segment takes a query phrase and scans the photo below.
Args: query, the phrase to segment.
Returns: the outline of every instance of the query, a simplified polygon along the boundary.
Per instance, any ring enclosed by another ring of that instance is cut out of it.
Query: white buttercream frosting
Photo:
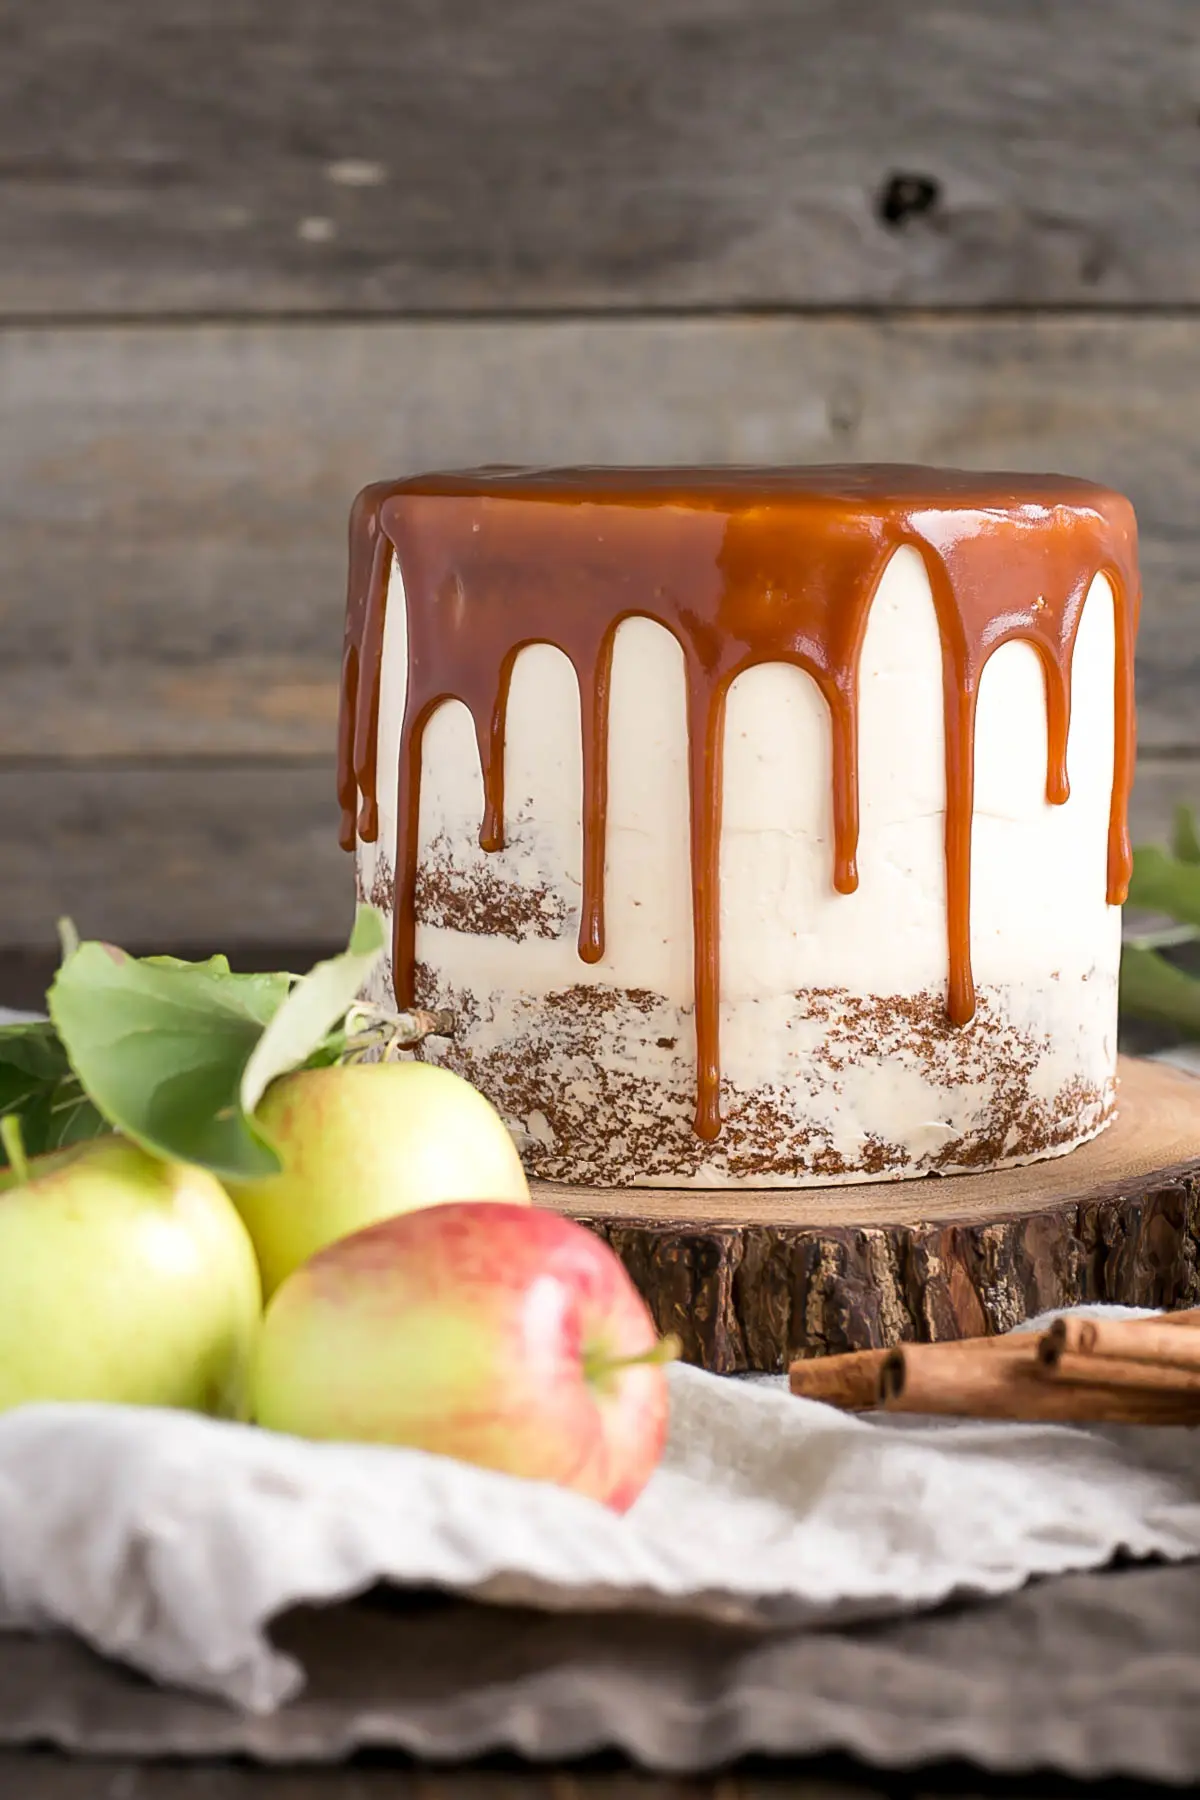
[[[980,1011],[961,1031],[940,1021],[947,977],[942,650],[925,564],[912,548],[893,554],[873,600],[861,662],[859,889],[845,896],[833,889],[831,738],[826,702],[805,672],[778,663],[752,668],[734,682],[726,713],[721,854],[721,1051],[726,1128],[711,1144],[693,1139],[692,904],[683,659],[677,642],[646,618],[625,620],[617,635],[611,690],[604,958],[591,966],[577,956],[582,846],[580,703],[574,671],[559,650],[538,644],[521,651],[512,680],[505,755],[508,846],[489,856],[477,847],[484,792],[474,731],[464,706],[447,701],[426,726],[420,799],[420,862],[440,893],[476,895],[466,914],[432,904],[418,921],[416,947],[427,997],[459,1006],[454,1043],[429,1048],[478,1081],[506,1113],[535,1171],[568,1181],[736,1187],[886,1177],[1020,1160],[1068,1149],[1099,1129],[1112,1111],[1120,909],[1106,904],[1106,851],[1114,752],[1114,611],[1107,580],[1095,578],[1075,643],[1067,804],[1046,804],[1047,723],[1042,668],[1029,644],[1003,645],[983,671],[977,723],[971,944]],[[384,645],[378,752],[379,842],[358,845],[360,887],[388,907],[396,838],[398,748],[406,684],[406,618],[402,571],[393,566]]]

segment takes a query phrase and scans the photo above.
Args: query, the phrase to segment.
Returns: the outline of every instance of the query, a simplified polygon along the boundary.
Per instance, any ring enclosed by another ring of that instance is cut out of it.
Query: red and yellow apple
[[[342,1065],[290,1073],[271,1084],[255,1117],[283,1160],[283,1173],[252,1181],[226,1183],[253,1239],[267,1296],[316,1251],[376,1221],[446,1201],[494,1200],[529,1204],[528,1186],[513,1139],[492,1104],[466,1081],[437,1065],[409,1061]]]
[[[622,1511],[637,1497],[659,1460],[666,1432],[668,1403],[665,1361],[675,1352],[669,1341],[659,1342],[647,1309],[617,1257],[595,1234],[551,1212],[512,1204],[470,1203],[440,1205],[379,1223],[329,1246],[285,1282],[268,1306],[254,1378],[256,1417],[263,1426],[306,1437],[401,1444],[569,1487]]]

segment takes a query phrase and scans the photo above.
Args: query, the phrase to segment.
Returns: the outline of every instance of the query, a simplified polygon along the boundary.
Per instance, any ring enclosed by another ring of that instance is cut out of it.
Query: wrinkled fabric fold
[[[0,1418],[0,1628],[66,1628],[97,1649],[165,1683],[222,1697],[251,1712],[269,1712],[302,1690],[302,1666],[268,1638],[270,1622],[296,1603],[338,1601],[385,1581],[554,1610],[642,1609],[778,1628],[900,1615],[958,1596],[1002,1595],[1035,1576],[1100,1567],[1116,1554],[1181,1560],[1200,1554],[1200,1435],[1190,1430],[1100,1429],[852,1417],[789,1396],[779,1382],[729,1381],[682,1366],[672,1370],[672,1423],[666,1457],[645,1493],[623,1519],[573,1494],[409,1450],[310,1443],[183,1414],[92,1406],[28,1406]]]

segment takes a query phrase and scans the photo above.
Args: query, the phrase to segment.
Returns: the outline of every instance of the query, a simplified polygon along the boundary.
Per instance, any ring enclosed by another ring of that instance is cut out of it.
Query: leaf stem
[[[1188,924],[1181,924],[1146,933],[1135,933],[1125,940],[1126,944],[1140,950],[1152,950],[1178,947],[1200,939],[1200,927]]]
[[[20,1118],[17,1114],[9,1113],[0,1118],[0,1138],[10,1164],[21,1184],[29,1180],[29,1163],[26,1155]]]

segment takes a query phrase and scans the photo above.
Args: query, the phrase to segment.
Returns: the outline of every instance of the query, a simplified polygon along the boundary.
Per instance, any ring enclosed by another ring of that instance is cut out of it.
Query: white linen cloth
[[[1200,1554],[1200,1432],[1178,1429],[1104,1429],[853,1417],[789,1395],[780,1381],[731,1381],[679,1366],[670,1371],[672,1412],[668,1451],[647,1489],[625,1518],[573,1494],[409,1450],[311,1443],[180,1413],[87,1405],[35,1405],[0,1416],[0,1629],[64,1628],[161,1681],[221,1696],[251,1711],[268,1712],[300,1691],[303,1671],[269,1642],[269,1621],[295,1603],[342,1599],[382,1581],[436,1586],[548,1608],[667,1608],[764,1624],[819,1623],[926,1608],[952,1595],[1000,1595],[1039,1575],[1101,1566],[1117,1552],[1179,1560]]]

